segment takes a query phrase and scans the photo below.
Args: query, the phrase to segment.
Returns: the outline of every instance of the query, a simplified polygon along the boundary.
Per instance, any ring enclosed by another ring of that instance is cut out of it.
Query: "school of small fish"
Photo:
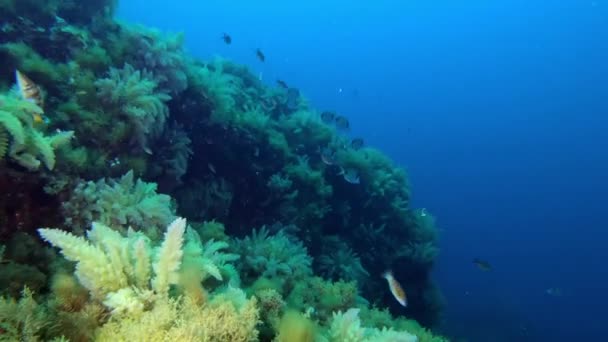
[[[348,118],[333,111],[323,111],[320,115],[321,121],[328,125],[333,125],[338,131],[347,132],[350,130],[350,123]],[[276,83],[278,87],[285,90],[285,100],[284,104],[288,111],[296,111],[298,107],[300,96],[300,92],[297,88],[291,87],[283,80],[277,78]],[[338,165],[337,152],[334,148],[327,146],[319,150],[320,159],[325,164],[329,166]],[[339,173],[347,183],[354,184],[360,184],[360,177],[358,171],[351,167],[345,169],[341,167]],[[345,149],[349,147],[354,151],[358,151],[364,147],[364,139],[356,137],[351,140],[349,146],[344,146]],[[256,58],[261,62],[266,62],[266,56],[260,48],[256,48],[254,51]],[[225,32],[221,34],[221,38],[226,45],[232,44],[232,36]],[[262,80],[261,73],[258,79]]]

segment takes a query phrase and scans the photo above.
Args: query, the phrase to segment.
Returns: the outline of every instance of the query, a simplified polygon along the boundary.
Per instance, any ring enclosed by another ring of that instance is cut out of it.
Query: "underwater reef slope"
[[[438,251],[433,217],[424,210],[411,208],[406,174],[378,149],[353,145],[335,126],[328,124],[298,91],[264,85],[244,66],[219,58],[203,62],[182,51],[183,36],[119,22],[113,18],[116,1],[0,0],[0,211],[0,340],[113,341],[122,340],[243,341],[444,341],[427,330],[438,324],[443,300],[429,275]],[[381,274],[390,269],[407,294],[407,308],[397,304]],[[326,150],[332,150],[331,163],[322,157]]]

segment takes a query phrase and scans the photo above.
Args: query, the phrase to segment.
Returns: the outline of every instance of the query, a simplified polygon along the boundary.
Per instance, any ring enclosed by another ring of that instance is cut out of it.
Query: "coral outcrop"
[[[117,1],[0,1],[0,143],[0,242],[2,275],[0,285],[0,340],[139,341],[442,341],[425,328],[439,323],[442,300],[430,274],[439,249],[434,217],[424,210],[411,207],[407,174],[378,149],[354,143],[345,131],[323,117],[298,89],[265,85],[250,68],[219,57],[204,62],[183,52],[183,34],[166,34],[150,28],[119,22],[113,16]],[[44,95],[44,110],[13,90],[16,68],[28,75]],[[379,274],[391,268],[408,295],[408,308],[398,307]],[[40,237],[58,249],[44,248]]]

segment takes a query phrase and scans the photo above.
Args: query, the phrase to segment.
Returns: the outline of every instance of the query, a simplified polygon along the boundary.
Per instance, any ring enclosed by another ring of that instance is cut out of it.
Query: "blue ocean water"
[[[298,88],[318,109],[333,109],[349,117],[354,135],[365,137],[367,143],[383,150],[408,170],[416,207],[425,207],[436,216],[441,232],[441,254],[434,275],[446,298],[443,332],[466,341],[602,341],[608,319],[606,312],[608,275],[606,268],[608,235],[607,212],[608,177],[608,1],[600,0],[522,1],[518,0],[354,1],[265,1],[121,0],[118,17],[167,30],[186,32],[186,48],[196,56],[207,58],[219,55],[247,65],[268,84],[279,78]],[[489,261],[494,269],[483,273],[471,263],[475,256]],[[266,63],[260,63],[253,52],[258,48],[266,54]],[[228,46],[220,38],[224,31],[234,38]],[[548,288],[560,288],[561,296],[547,294]]]

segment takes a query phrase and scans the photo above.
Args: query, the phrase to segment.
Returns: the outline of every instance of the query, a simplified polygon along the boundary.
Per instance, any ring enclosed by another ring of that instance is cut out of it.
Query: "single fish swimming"
[[[352,149],[357,150],[361,149],[364,145],[364,140],[361,138],[354,138],[351,142],[351,147]]]
[[[426,217],[428,215],[426,209],[427,208],[421,208],[419,211],[420,218],[421,217]]]
[[[282,80],[279,79],[276,81],[279,86],[280,87],[286,89],[288,89],[289,88],[286,82]]]
[[[554,288],[549,288],[545,291],[547,295],[555,297],[561,297],[563,294],[563,292],[561,288],[557,287],[552,287]]]
[[[493,270],[492,269],[492,267],[489,262],[483,260],[478,258],[474,258],[473,260],[473,264],[475,265],[481,270],[485,272]]]
[[[337,164],[336,153],[332,148],[328,147],[325,147],[321,149],[320,153],[322,162],[327,165],[333,165]]]
[[[34,103],[41,108],[43,108],[44,103],[40,87],[35,84],[31,79],[24,74],[19,71],[20,70],[15,70],[16,81],[22,98],[26,100]]]
[[[288,88],[287,92],[287,96],[286,105],[289,110],[296,110],[298,107],[298,100],[300,96],[300,93],[298,89],[294,88]]]
[[[341,168],[340,173],[343,177],[346,182],[353,184],[360,184],[360,178],[358,173],[356,169],[350,168],[345,169]]]
[[[258,59],[262,62],[265,62],[265,56],[263,52],[258,48],[257,50],[256,48],[256,55]]]
[[[346,117],[342,116],[336,116],[335,121],[336,127],[339,129],[343,130],[347,130],[350,128],[350,124],[348,119]]]
[[[321,119],[324,123],[329,124],[333,122],[336,116],[337,115],[333,112],[329,111],[323,111],[321,114]]]
[[[394,277],[390,270],[383,273],[382,277],[386,279],[388,283],[390,291],[394,297],[402,306],[407,307],[407,298],[405,292],[399,283]]]
[[[232,41],[232,39],[230,35],[226,33],[223,33],[222,37],[221,37],[225,44],[230,45]]]
[[[27,101],[31,102],[37,105],[42,111],[39,113],[32,113],[32,117],[35,123],[42,123],[47,121],[43,116],[43,111],[44,101],[43,97],[42,92],[39,86],[35,84],[32,80],[18,70],[15,70],[16,82],[20,93],[23,99]]]

